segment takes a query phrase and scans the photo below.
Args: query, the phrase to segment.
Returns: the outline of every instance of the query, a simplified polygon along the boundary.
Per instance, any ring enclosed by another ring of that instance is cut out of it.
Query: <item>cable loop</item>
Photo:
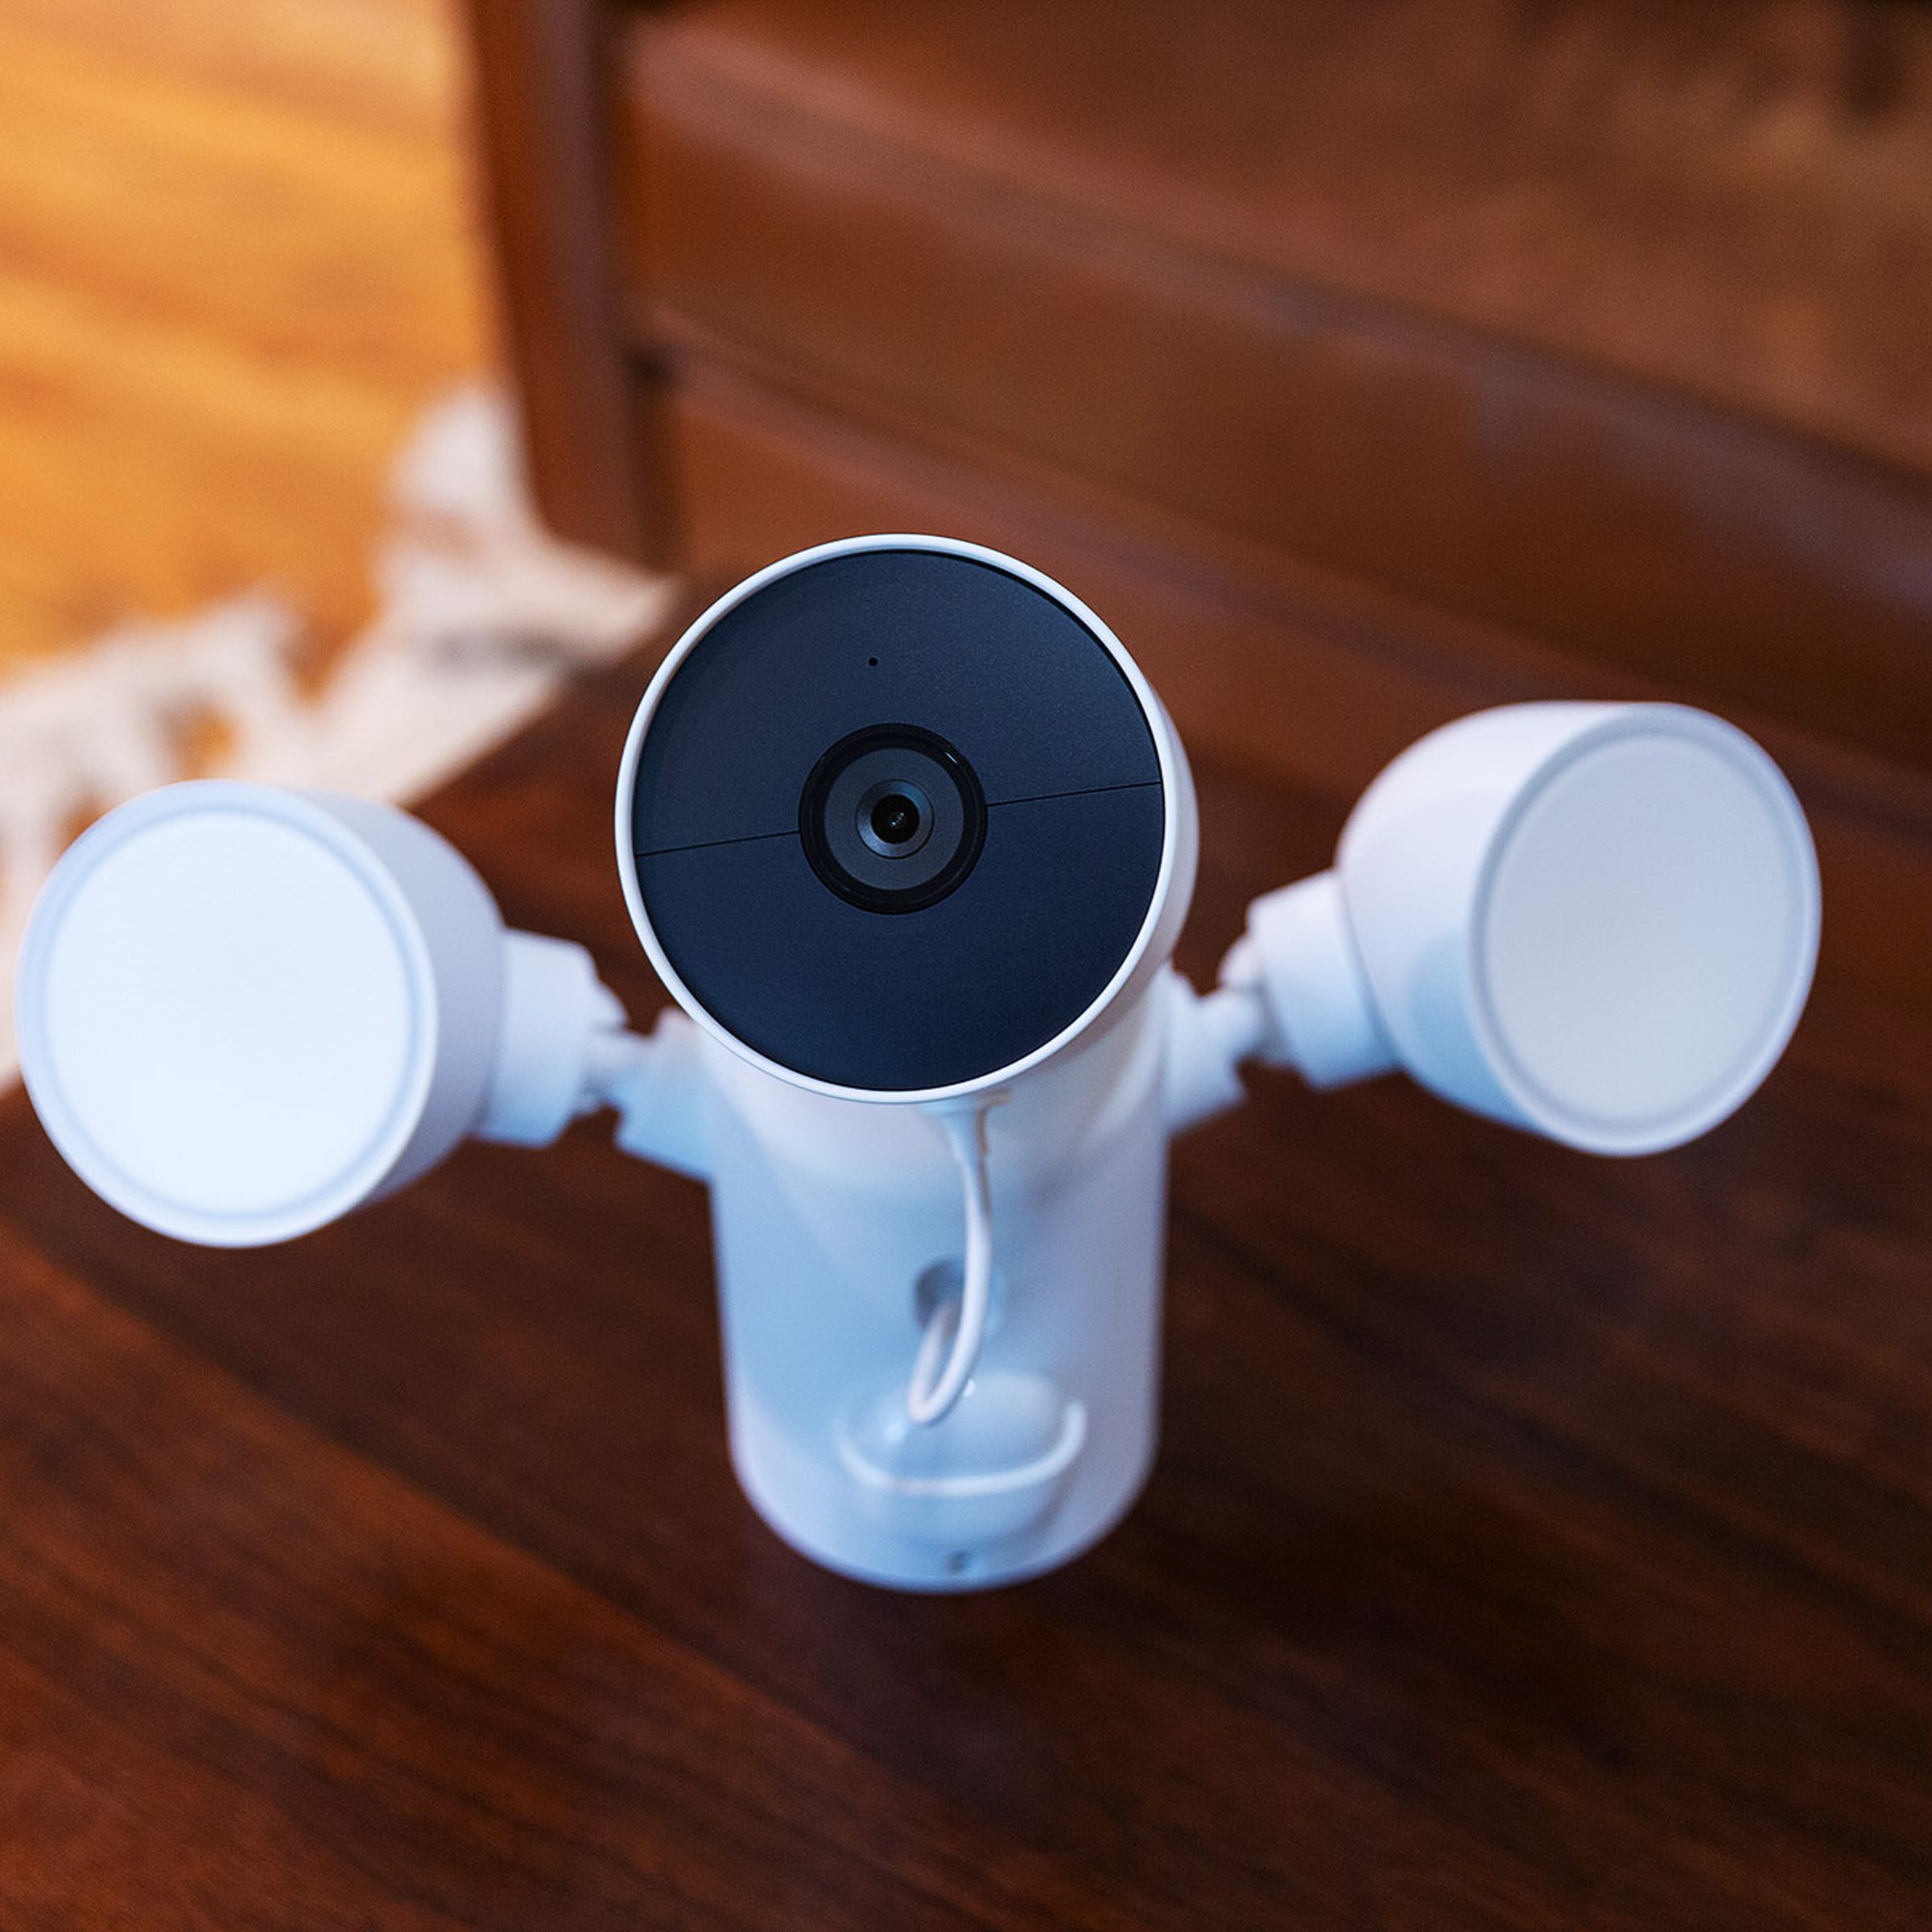
[[[936,1424],[952,1411],[968,1385],[984,1343],[990,1306],[993,1240],[986,1114],[993,1100],[980,1099],[967,1107],[933,1111],[947,1135],[961,1173],[964,1199],[966,1236],[960,1294],[939,1302],[928,1317],[908,1386],[906,1406],[911,1421],[922,1427]]]

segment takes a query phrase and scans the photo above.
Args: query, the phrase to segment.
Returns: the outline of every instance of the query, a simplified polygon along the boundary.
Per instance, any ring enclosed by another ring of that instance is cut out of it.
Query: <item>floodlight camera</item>
[[[30,921],[15,985],[23,1071],[43,1124],[74,1171],[122,1213],[180,1241],[246,1248],[294,1238],[409,1183],[469,1135],[541,1146],[590,1110],[614,1108],[621,1146],[708,1182],[712,1195],[732,1456],[746,1494],[780,1536],[830,1568],[887,1587],[957,1591],[1037,1575],[1088,1548],[1131,1506],[1154,1453],[1167,1146],[1173,1135],[1239,1101],[1244,1064],[1281,1065],[1325,1088],[1399,1068],[1455,1104],[1590,1153],[1653,1154],[1708,1132],[1751,1096],[1780,1057],[1810,988],[1820,918],[1817,866],[1802,811],[1779,770],[1742,732],[1699,711],[1653,704],[1532,703],[1475,714],[1424,737],[1375,779],[1346,823],[1332,869],[1257,899],[1212,991],[1197,994],[1170,964],[1193,885],[1198,830],[1187,762],[1165,709],[1113,633],[1066,589],[1009,556],[937,537],[879,536],[819,546],[758,572],[693,623],[643,692],[617,778],[617,873],[638,935],[677,1005],[639,1038],[580,946],[506,929],[484,883],[447,842],[400,811],[342,798],[223,782],[168,786],[109,813],[56,867]]]

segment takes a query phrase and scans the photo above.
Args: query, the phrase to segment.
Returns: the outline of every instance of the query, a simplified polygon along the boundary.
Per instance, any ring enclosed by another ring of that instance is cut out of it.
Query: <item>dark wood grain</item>
[[[1190,10],[1166,0],[701,0],[638,13],[624,45],[625,300],[633,341],[669,368],[679,404],[734,374],[773,416],[790,400],[928,453],[982,487],[1013,473],[1055,502],[1105,502],[1113,522],[1162,527],[1170,578],[1217,577],[1235,601],[1265,597],[1268,568],[1290,561],[1545,642],[1615,677],[1686,680],[1713,701],[1811,724],[1903,761],[1932,762],[1932,600],[1919,562],[1931,546],[1932,23],[1922,10],[1815,0],[1682,11],[1662,0],[1556,0],[1528,15],[1480,0],[1324,9],[1236,0]],[[1883,105],[1856,105],[1839,48],[1864,39],[1889,82]],[[1231,695],[1244,683],[1212,630],[1197,649]],[[674,469],[693,541],[703,515],[688,470]]]
[[[606,0],[464,0],[470,46],[479,189],[491,240],[505,349],[517,380],[529,485],[552,528],[571,540],[651,564],[667,560],[673,548],[671,499],[663,477],[650,407],[656,390],[647,357],[632,358],[620,341],[610,237],[613,161]]]
[[[1908,1929],[1932,1905],[1932,1003],[1831,971],[1784,1067],[1756,1104],[1699,1146],[1646,1162],[1594,1162],[1456,1115],[1393,1080],[1324,1098],[1263,1078],[1250,1108],[1183,1142],[1176,1160],[1163,1454],[1144,1503],[1096,1553],[1037,1584],[955,1601],[894,1597],[829,1577],[782,1547],[738,1497],[726,1464],[703,1192],[617,1155],[595,1121],[541,1155],[472,1146],[407,1194],[285,1250],[217,1254],[174,1245],[116,1220],[62,1169],[18,1096],[0,1114],[0,1925],[14,1932],[100,1927],[1344,1927]],[[642,671],[601,680],[438,799],[429,815],[476,857],[515,923],[583,936],[640,1016],[658,1000],[626,926],[608,851],[607,786]],[[1344,801],[1206,762],[1204,873],[1185,963],[1206,971],[1253,892],[1324,861]]]
[[[919,528],[915,469],[1026,526],[1018,554],[1045,555],[1071,520],[1096,526],[1090,568],[1129,550],[1201,688],[1225,718],[1254,712],[1255,676],[1299,677],[1310,593],[1339,616],[1322,641],[1338,687],[1373,694],[1363,714],[1394,718],[1407,696],[1400,661],[1453,630],[1461,668],[1494,687],[1512,683],[1525,654],[1564,654],[1578,683],[1672,686],[1932,775],[1932,584],[1922,564],[1932,541],[1932,14],[1897,0],[1740,0],[1687,10],[1666,0],[1293,7],[1250,0],[1187,9],[1163,0],[472,0],[484,175],[538,497],[564,535],[698,572],[766,561],[797,533],[846,535],[837,472],[852,441],[885,446],[865,474],[882,529]],[[1274,729],[1298,758],[1319,758],[1331,721],[1290,707]]]

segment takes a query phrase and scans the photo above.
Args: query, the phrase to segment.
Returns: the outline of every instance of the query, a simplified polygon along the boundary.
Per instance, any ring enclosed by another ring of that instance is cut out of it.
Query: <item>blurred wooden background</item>
[[[485,166],[539,493],[559,528],[665,565],[723,574],[852,528],[939,528],[1013,548],[1078,589],[1121,631],[1190,736],[1288,771],[1357,783],[1418,729],[1474,702],[1558,691],[1671,694],[1932,774],[1932,12],[1885,0],[473,0]]]
[[[462,133],[463,53],[448,9],[438,0],[6,0],[0,24],[0,671],[70,646],[130,614],[174,615],[256,582],[288,594],[325,641],[347,635],[369,609],[368,571],[384,475],[425,398],[485,359]]]

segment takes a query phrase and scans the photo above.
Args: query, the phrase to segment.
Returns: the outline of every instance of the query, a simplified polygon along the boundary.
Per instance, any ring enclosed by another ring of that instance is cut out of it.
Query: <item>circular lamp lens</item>
[[[1771,760],[1740,732],[1699,713],[1647,707],[1579,740],[1538,774],[1499,829],[1479,891],[1472,935],[1477,1009],[1496,1074],[1536,1124],[1570,1143],[1608,1153],[1649,1152],[1689,1141],[1724,1118],[1755,1089],[1785,1046],[1810,985],[1819,926],[1814,852],[1797,799]]]
[[[417,1130],[431,1087],[436,1052],[436,993],[423,938],[396,883],[363,842],[317,802],[258,786],[211,784],[170,787],[122,807],[86,833],[61,862],[36,907],[23,953],[17,997],[23,1073],[37,1110],[62,1154],[89,1185],[126,1214],[163,1232],[205,1244],[245,1246],[289,1238],[332,1220],[379,1187]]]

